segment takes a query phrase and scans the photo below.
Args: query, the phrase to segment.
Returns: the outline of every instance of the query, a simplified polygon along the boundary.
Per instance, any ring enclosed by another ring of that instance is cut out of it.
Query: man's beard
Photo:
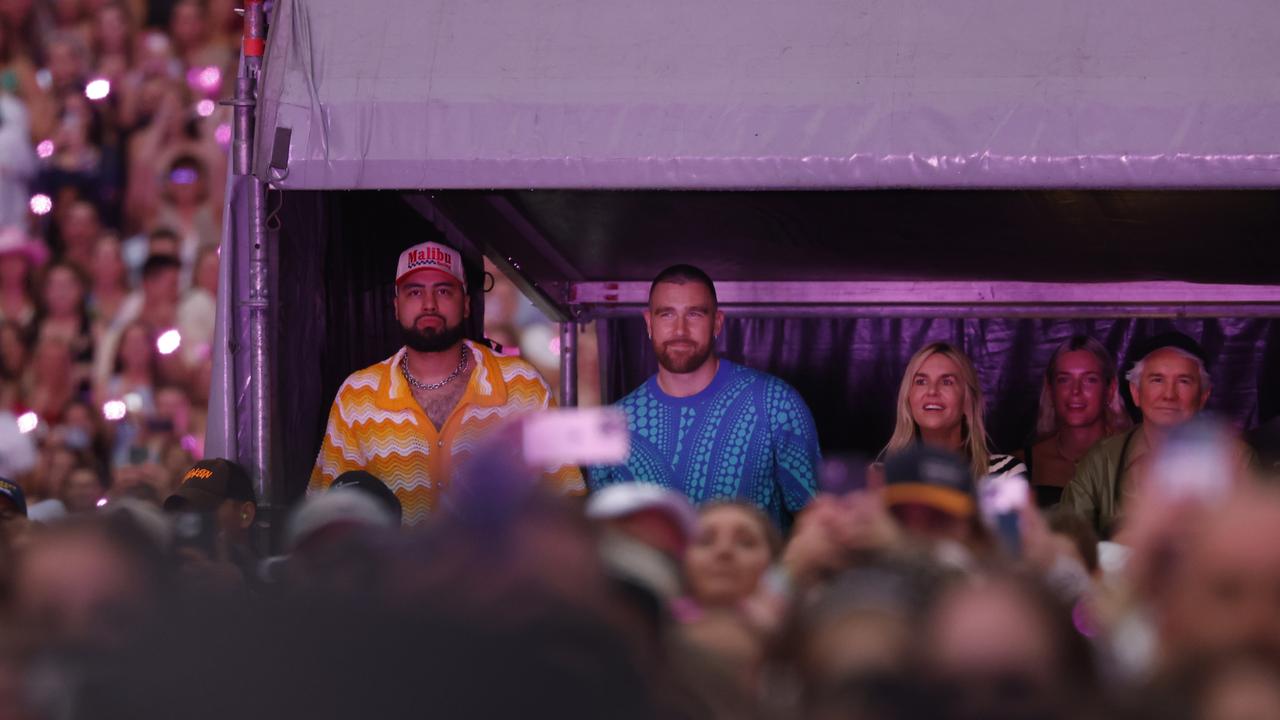
[[[433,328],[417,329],[415,325],[405,326],[401,324],[401,335],[403,344],[416,352],[433,353],[447,350],[455,345],[465,337],[464,321],[452,326],[445,325],[443,329],[437,330]]]
[[[655,344],[655,351],[659,364],[669,372],[677,374],[685,374],[695,371],[708,361],[712,352],[712,347],[710,343],[703,345],[694,344],[692,351],[677,355],[669,350],[666,345],[659,346]]]

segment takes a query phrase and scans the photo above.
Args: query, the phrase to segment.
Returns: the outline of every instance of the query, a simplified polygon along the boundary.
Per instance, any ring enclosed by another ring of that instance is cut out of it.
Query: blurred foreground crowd
[[[216,102],[228,94],[236,66],[241,21],[228,0],[1,0],[0,5],[0,416],[15,418],[21,431],[36,440],[40,457],[33,474],[21,479],[36,518],[81,512],[111,488],[114,494],[136,494],[158,502],[202,451],[218,276],[218,253],[231,112]]]
[[[694,508],[682,494],[650,484],[620,482],[583,499],[544,495],[535,470],[518,458],[518,427],[502,431],[455,479],[441,512],[423,526],[402,529],[397,496],[368,472],[350,471],[299,504],[283,523],[282,556],[260,557],[250,534],[258,510],[247,472],[224,459],[196,462],[162,506],[125,497],[97,511],[43,526],[25,521],[20,487],[0,483],[3,531],[0,535],[0,716],[22,718],[524,717],[589,718],[1280,718],[1280,491],[1249,476],[1230,477],[1223,495],[1170,495],[1148,482],[1126,523],[1126,546],[1099,543],[1087,521],[1023,501],[1010,506],[1015,518],[961,511],[955,495],[973,492],[970,470],[961,457],[926,446],[900,453],[884,463],[884,486],[819,494],[800,514],[786,539],[756,506],[725,500]]]

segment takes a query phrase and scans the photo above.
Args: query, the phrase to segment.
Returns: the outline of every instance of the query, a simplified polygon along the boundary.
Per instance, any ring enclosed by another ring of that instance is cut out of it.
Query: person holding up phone
[[[394,308],[405,345],[390,358],[351,374],[337,392],[309,483],[308,494],[327,489],[339,475],[352,470],[364,470],[384,481],[395,493],[402,506],[404,524],[421,524],[435,511],[455,469],[481,449],[482,440],[507,418],[544,410],[554,405],[548,385],[532,366],[520,358],[500,356],[481,344],[465,339],[465,323],[471,312],[462,257],[456,249],[432,241],[412,246],[400,254],[395,276]],[[543,470],[543,483],[563,495],[586,492],[578,466],[563,464]]]
[[[778,378],[717,357],[713,345],[723,326],[724,314],[718,307],[714,284],[704,271],[689,265],[676,265],[663,270],[652,282],[644,318],[659,366],[658,372],[617,404],[626,413],[631,437],[629,457],[621,465],[595,465],[588,471],[591,490],[622,482],[652,482],[683,493],[696,504],[716,499],[739,499],[760,507],[781,528],[789,527],[792,516],[801,510],[816,493],[820,455],[815,424],[806,403],[792,387]]]

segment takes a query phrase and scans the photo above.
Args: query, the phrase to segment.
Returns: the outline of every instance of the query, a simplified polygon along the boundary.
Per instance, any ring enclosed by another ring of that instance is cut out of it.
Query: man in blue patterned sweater
[[[794,389],[778,378],[717,357],[712,346],[724,323],[711,279],[700,268],[678,264],[661,272],[651,285],[645,320],[659,365],[658,373],[617,403],[627,414],[632,450],[624,465],[590,468],[588,483],[592,490],[618,482],[636,481],[651,482],[685,493],[695,504],[716,499],[737,499],[757,505],[783,529],[816,492],[816,475],[820,457],[815,425],[807,405]]]

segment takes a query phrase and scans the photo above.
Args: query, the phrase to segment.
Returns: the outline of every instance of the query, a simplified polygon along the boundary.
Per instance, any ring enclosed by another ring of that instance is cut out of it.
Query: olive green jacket
[[[1109,539],[1121,518],[1121,510],[1134,491],[1133,475],[1149,450],[1145,436],[1139,425],[1123,433],[1103,439],[1093,446],[1079,462],[1074,477],[1063,492],[1060,505],[1090,522],[1101,539]],[[1242,468],[1257,467],[1258,459],[1253,449],[1243,443],[1239,443],[1239,460]]]
[[[1090,522],[1101,539],[1109,538],[1118,517],[1124,494],[1131,493],[1134,483],[1130,482],[1135,464],[1148,452],[1145,437],[1138,426],[1123,433],[1103,439],[1093,446],[1078,463],[1075,475],[1062,494],[1060,505]]]

